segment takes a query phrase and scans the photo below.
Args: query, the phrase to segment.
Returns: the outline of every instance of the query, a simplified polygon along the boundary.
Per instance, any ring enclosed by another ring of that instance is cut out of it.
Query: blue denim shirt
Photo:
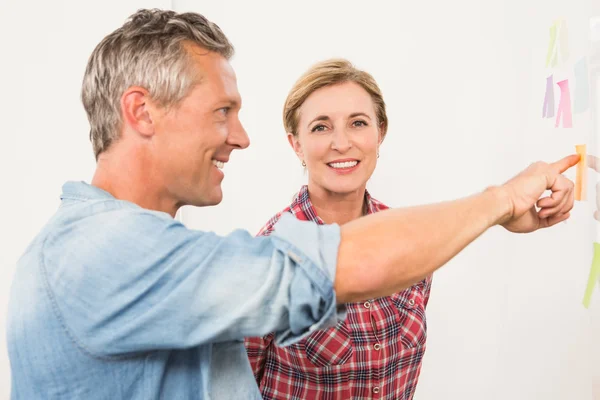
[[[344,307],[337,308],[333,286],[340,235],[339,225],[321,226],[286,216],[278,223],[274,236],[255,238],[241,229],[226,236],[188,229],[165,213],[147,210],[129,202],[118,200],[105,191],[81,182],[68,182],[63,186],[62,203],[55,215],[28,247],[19,261],[10,294],[7,338],[12,374],[12,399],[145,399],[261,399],[242,342],[243,337],[263,335],[275,330],[279,346],[295,343],[315,330],[334,326],[345,313]]]

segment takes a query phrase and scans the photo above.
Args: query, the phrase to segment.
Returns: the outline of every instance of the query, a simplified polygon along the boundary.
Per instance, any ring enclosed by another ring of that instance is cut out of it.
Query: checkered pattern
[[[264,399],[323,400],[371,399],[412,400],[420,372],[422,358],[425,350],[426,330],[425,309],[430,294],[431,276],[412,287],[388,297],[379,298],[362,303],[348,304],[347,319],[338,323],[336,327],[316,332],[297,344],[283,348],[273,345],[273,333],[261,338],[246,339],[245,343],[251,364]],[[307,187],[303,186],[290,206],[273,217],[258,235],[269,235],[273,230],[275,224],[284,212],[289,212],[301,220],[311,220],[323,224],[322,220],[317,216],[309,198]],[[368,212],[374,213],[388,208],[373,198],[366,193]]]

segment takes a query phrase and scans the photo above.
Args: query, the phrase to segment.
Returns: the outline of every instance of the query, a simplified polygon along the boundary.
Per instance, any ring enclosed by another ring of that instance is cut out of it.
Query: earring
[[[377,152],[377,159],[379,159],[379,152]]]
[[[306,164],[304,160],[302,162],[302,166],[305,167],[306,167]]]

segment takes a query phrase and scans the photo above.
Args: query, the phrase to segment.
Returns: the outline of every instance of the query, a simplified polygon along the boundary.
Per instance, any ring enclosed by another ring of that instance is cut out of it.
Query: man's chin
[[[203,196],[191,205],[198,207],[205,207],[214,206],[219,204],[222,202],[223,196],[221,189],[220,187],[218,190],[215,190],[207,196]]]

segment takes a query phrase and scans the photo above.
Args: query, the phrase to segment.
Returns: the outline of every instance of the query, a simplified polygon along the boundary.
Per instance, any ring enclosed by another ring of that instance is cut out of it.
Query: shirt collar
[[[92,200],[111,199],[115,198],[109,193],[99,188],[82,181],[67,181],[62,187],[61,200]]]
[[[308,220],[314,221],[320,224],[324,224],[324,221],[317,215],[309,196],[307,184],[302,186],[302,187],[294,199],[291,208],[293,213],[295,214],[300,211],[304,213]],[[371,214],[380,210],[376,202],[365,188],[365,198],[367,206],[367,214]]]

